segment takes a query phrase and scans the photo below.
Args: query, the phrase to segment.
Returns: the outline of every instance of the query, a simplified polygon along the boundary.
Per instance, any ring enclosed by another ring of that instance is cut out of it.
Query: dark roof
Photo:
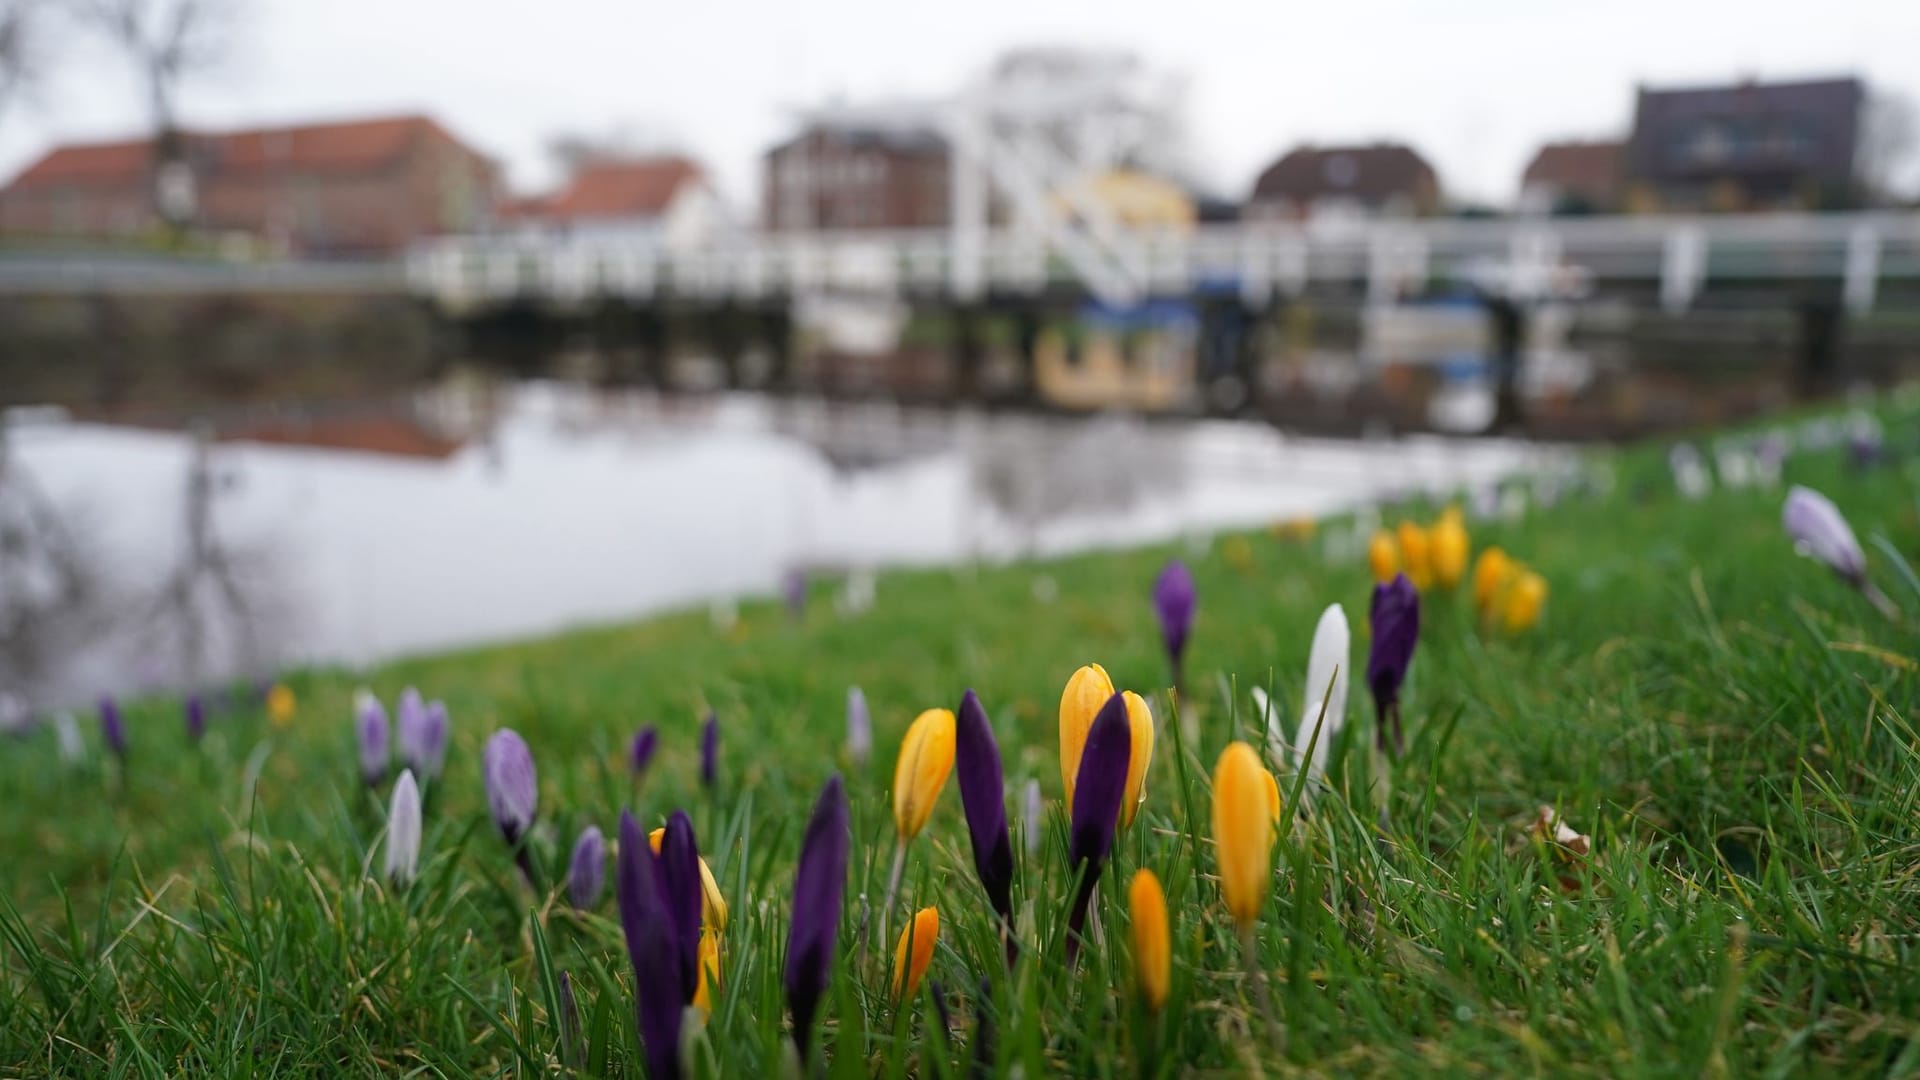
[[[699,181],[704,174],[698,165],[683,157],[594,161],[580,167],[566,187],[550,196],[512,200],[501,208],[501,217],[564,220],[646,217],[662,215],[685,184]]]
[[[1415,196],[1438,191],[1438,177],[1432,168],[1416,151],[1402,144],[1378,143],[1369,145],[1330,147],[1303,146],[1293,149],[1261,173],[1254,186],[1251,198],[1256,201],[1287,199],[1302,203],[1327,198],[1353,199],[1368,205],[1379,205],[1396,196]]]
[[[1841,78],[1777,83],[1746,82],[1719,86],[1639,90],[1634,129],[1629,145],[1629,166],[1635,175],[1660,180],[1699,180],[1739,174],[1790,174],[1842,182],[1851,178],[1866,88],[1859,79]]]
[[[815,138],[832,139],[857,149],[874,148],[902,154],[943,155],[948,151],[947,141],[938,131],[930,127],[913,124],[887,124],[871,122],[816,122],[808,125],[793,136],[771,148],[769,154],[777,154]]]
[[[1619,139],[1549,143],[1541,147],[1523,173],[1523,186],[1546,185],[1564,192],[1590,196],[1614,194],[1618,190],[1624,162],[1625,143]]]

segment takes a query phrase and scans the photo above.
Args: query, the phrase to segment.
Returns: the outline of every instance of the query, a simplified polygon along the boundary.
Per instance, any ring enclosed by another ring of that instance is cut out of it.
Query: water
[[[37,707],[88,700],[100,691],[186,684],[313,661],[363,665],[398,655],[535,635],[724,598],[772,594],[791,570],[820,574],[1047,554],[1130,544],[1327,512],[1417,491],[1475,486],[1558,454],[1501,441],[1344,441],[1285,437],[1263,424],[1019,417],[729,395],[682,399],[544,383],[509,388],[456,382],[370,413],[259,412],[221,418],[218,433],[115,426],[16,412],[6,430],[0,525],[11,521],[12,576],[0,576],[0,611],[38,628],[9,642],[0,675]]]

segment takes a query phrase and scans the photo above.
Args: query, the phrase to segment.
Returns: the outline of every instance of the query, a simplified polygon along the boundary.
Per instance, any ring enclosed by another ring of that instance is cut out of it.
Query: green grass
[[[691,1059],[700,1076],[783,1076],[787,1046],[780,977],[794,859],[812,797],[832,771],[847,773],[856,829],[840,960],[820,1037],[833,1076],[967,1074],[988,1013],[993,1072],[1089,1076],[1226,1074],[1905,1075],[1920,1071],[1920,978],[1913,957],[1920,909],[1914,626],[1889,624],[1821,567],[1796,557],[1777,526],[1784,489],[1721,490],[1694,504],[1674,495],[1660,447],[1612,457],[1615,488],[1472,531],[1540,568],[1554,586],[1543,625],[1519,638],[1480,634],[1462,597],[1431,596],[1406,699],[1410,752],[1396,770],[1384,834],[1366,781],[1371,707],[1358,680],[1329,795],[1279,854],[1257,944],[1275,1015],[1262,1017],[1212,876],[1207,775],[1230,738],[1253,739],[1248,688],[1268,685],[1293,728],[1313,622],[1327,602],[1346,604],[1363,664],[1368,577],[1359,561],[1327,563],[1319,547],[1250,533],[1251,563],[1183,547],[1201,592],[1188,695],[1174,715],[1146,590],[1172,548],[883,577],[873,610],[841,618],[820,590],[801,624],[762,604],[721,635],[703,612],[391,665],[368,679],[389,702],[405,684],[448,701],[456,730],[445,779],[430,796],[422,880],[400,895],[377,883],[383,799],[359,787],[348,719],[354,677],[326,670],[293,675],[300,716],[280,730],[249,710],[219,718],[202,747],[186,746],[175,701],[130,705],[133,757],[123,779],[105,762],[63,766],[48,733],[1,752],[0,1075],[559,1075],[638,1075],[631,978],[610,893],[590,914],[525,888],[485,815],[478,747],[500,725],[525,734],[540,765],[539,865],[556,881],[575,833],[591,821],[609,833],[627,804],[649,825],[685,806],[732,907],[722,994]],[[926,987],[905,1011],[887,998],[888,942],[859,959],[852,943],[862,897],[877,907],[892,855],[888,787],[897,739],[922,707],[955,705],[967,686],[979,690],[999,733],[1015,827],[1024,780],[1036,777],[1052,801],[1036,854],[1015,838],[1022,960],[1007,973],[976,881],[953,783],[913,850],[898,913],[936,903],[943,925],[930,979],[946,992],[954,1027],[943,1036]],[[1151,699],[1161,725],[1143,812],[1100,880],[1101,939],[1068,971],[1061,938],[1068,878],[1056,748],[1057,695],[1074,667],[1094,659]],[[1793,457],[1786,478],[1826,490],[1852,518],[1880,586],[1917,617],[1920,595],[1900,555],[1920,550],[1916,472],[1900,462],[1860,472],[1831,450]],[[1165,882],[1173,925],[1173,999],[1158,1018],[1140,1010],[1126,955],[1125,881],[1144,864]],[[877,751],[865,766],[842,760],[845,690],[857,682],[874,705]],[[1525,827],[1544,802],[1594,840],[1584,863],[1530,841]],[[644,721],[661,724],[664,748],[637,799],[621,762],[625,740]],[[711,707],[724,725],[720,790],[697,784],[697,723]],[[564,970],[577,990],[578,1044],[562,1044],[557,983]],[[1912,445],[1916,414],[1886,403],[1891,446]]]

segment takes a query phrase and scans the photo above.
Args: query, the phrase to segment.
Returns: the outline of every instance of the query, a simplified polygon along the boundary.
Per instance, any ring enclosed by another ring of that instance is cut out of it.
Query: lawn
[[[1403,700],[1408,742],[1386,793],[1373,782],[1373,705],[1358,673],[1324,790],[1301,815],[1299,776],[1277,769],[1287,805],[1249,965],[1220,893],[1210,811],[1214,763],[1235,738],[1265,747],[1250,691],[1270,688],[1284,733],[1296,728],[1315,620],[1334,601],[1353,619],[1354,663],[1365,667],[1370,572],[1334,521],[1308,539],[1267,531],[1043,562],[883,574],[871,609],[845,615],[821,581],[798,619],[775,601],[746,605],[728,629],[703,610],[497,648],[406,660],[368,673],[289,672],[298,712],[277,725],[247,696],[189,743],[178,699],[125,703],[130,752],[121,766],[84,716],[85,759],[64,761],[51,731],[1,747],[0,1075],[641,1075],[633,979],[611,888],[586,912],[573,909],[562,882],[575,835],[592,823],[613,839],[622,807],[649,829],[683,807],[731,910],[711,1016],[689,1023],[684,1058],[690,1075],[775,1077],[797,1069],[781,982],[801,834],[823,783],[842,773],[851,805],[852,843],[839,947],[808,1064],[833,1076],[1338,1074],[1587,1076],[1920,1073],[1920,887],[1920,761],[1913,717],[1920,589],[1905,561],[1919,551],[1920,409],[1892,398],[1872,404],[1887,425],[1887,461],[1861,468],[1841,445],[1798,450],[1779,485],[1719,486],[1698,500],[1677,493],[1663,445],[1599,455],[1569,492],[1511,517],[1468,518],[1475,550],[1495,543],[1543,573],[1553,590],[1539,625],[1516,635],[1482,629],[1466,591],[1430,590]],[[888,992],[894,942],[874,942],[895,843],[890,786],[900,737],[923,708],[956,706],[969,687],[984,701],[1004,759],[1019,957],[1010,970],[974,866],[957,783],[949,782],[909,854],[891,929],[937,905],[940,934],[926,980],[905,1004]],[[1076,965],[1064,959],[1070,870],[1056,722],[1063,685],[1093,661],[1150,701],[1158,729],[1142,807],[1098,879],[1093,927]],[[446,702],[454,729],[445,774],[427,787],[422,864],[410,888],[382,879],[387,792],[360,782],[352,694],[363,682],[391,704],[406,685]],[[1824,490],[1853,521],[1875,581],[1907,614],[1896,624],[1785,539],[1780,505],[1791,482]],[[488,815],[480,747],[501,726],[523,734],[539,768],[530,888]],[[1164,1008],[1146,1008],[1133,969],[1127,884],[1141,866],[1165,883],[1173,972]],[[1199,608],[1177,710],[1148,590],[1172,557],[1193,569]],[[861,763],[844,746],[849,686],[872,703],[875,751]],[[1529,833],[1543,803],[1592,841],[1584,857]],[[661,752],[636,784],[626,745],[641,724],[659,726]],[[699,725],[711,710],[721,731],[716,784],[700,782]],[[1038,829],[1026,829],[1022,794],[1032,778],[1046,797]],[[1383,511],[1388,524],[1438,511],[1411,504]]]

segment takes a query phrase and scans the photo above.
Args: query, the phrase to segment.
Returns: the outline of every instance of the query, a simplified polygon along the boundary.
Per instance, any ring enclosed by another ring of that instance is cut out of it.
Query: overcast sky
[[[1635,82],[1658,84],[1859,73],[1875,85],[1920,100],[1920,0],[1618,0],[1602,5],[1533,0],[1363,0],[1316,4],[1245,0],[985,0],[932,4],[901,0],[238,0],[248,13],[232,60],[186,90],[182,112],[189,123],[216,126],[424,110],[508,165],[511,182],[522,189],[551,179],[542,145],[553,132],[628,129],[681,146],[708,162],[730,195],[749,202],[758,188],[758,151],[789,129],[792,108],[828,99],[942,95],[1004,47],[1044,43],[1119,47],[1189,79],[1186,107],[1198,174],[1225,194],[1242,197],[1259,167],[1297,141],[1406,140],[1430,158],[1453,196],[1507,201],[1530,154],[1542,139],[1616,134],[1628,125]],[[135,82],[113,57],[65,32],[54,40],[53,74],[34,101],[0,116],[0,174],[10,175],[56,140],[137,133],[144,121]]]

